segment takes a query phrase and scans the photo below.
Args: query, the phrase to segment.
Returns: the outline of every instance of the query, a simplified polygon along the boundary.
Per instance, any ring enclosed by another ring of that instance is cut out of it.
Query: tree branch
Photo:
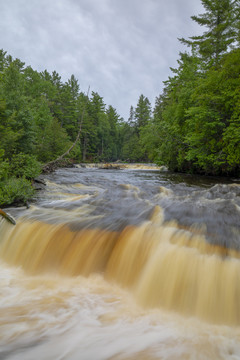
[[[82,125],[85,111],[86,110],[86,106],[88,102],[88,98],[90,89],[90,85],[88,88],[87,95],[87,101],[84,106],[82,113],[80,122],[79,123],[79,127],[77,136],[75,140],[68,150],[63,154],[56,159],[49,162],[43,165],[42,170],[44,171],[48,171],[51,169],[55,168],[56,165],[57,167],[57,163],[61,161],[64,157],[66,157],[75,146],[79,140],[81,133],[82,129]]]

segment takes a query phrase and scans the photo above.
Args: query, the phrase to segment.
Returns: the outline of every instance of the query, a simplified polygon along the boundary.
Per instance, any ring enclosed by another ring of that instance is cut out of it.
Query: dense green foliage
[[[60,75],[55,72],[49,74],[46,70],[40,73],[33,70],[30,66],[26,67],[18,58],[14,60],[3,51],[0,51],[0,134],[1,140],[0,149],[4,151],[4,158],[11,159],[14,153],[18,154],[20,152],[33,155],[42,163],[52,160],[69,148],[77,135],[84,110],[81,138],[72,155],[75,160],[116,160],[120,154],[120,140],[116,141],[119,137],[119,130],[122,120],[115,110],[110,105],[107,109],[101,96],[93,91],[90,98],[80,91],[77,79],[72,75],[68,82],[62,83]]]
[[[147,126],[151,118],[151,106],[149,101],[147,97],[144,97],[144,95],[140,95],[136,108],[130,107],[130,116],[127,123],[124,124],[123,133],[123,139],[122,158],[128,161],[134,162],[143,161],[148,161],[148,155],[145,149],[142,145],[142,132]]]
[[[141,129],[140,136],[140,141],[147,154],[149,159],[161,164],[167,165],[171,170],[193,172],[217,175],[240,174],[240,40],[240,0],[201,0],[206,12],[201,15],[191,17],[194,21],[207,28],[202,36],[193,36],[189,40],[179,39],[190,47],[191,53],[181,53],[178,62],[178,69],[172,69],[174,75],[165,82],[164,93],[157,97],[152,117],[146,126]]]
[[[118,159],[121,155],[123,121],[112,106],[106,107],[101,96],[93,91],[90,98],[80,91],[77,79],[72,75],[70,79],[63,83],[60,76],[55,71],[51,74],[46,71],[38,72],[27,66],[18,59],[14,59],[1,49],[0,54],[0,207],[15,202],[25,202],[33,193],[30,181],[41,172],[41,165],[55,159],[67,150],[75,140],[81,125],[81,131],[79,140],[69,155],[75,161],[113,161]]]
[[[13,155],[11,161],[0,156],[0,205],[8,205],[14,203],[26,203],[27,200],[33,196],[34,192],[31,185],[31,179],[39,175],[41,170],[39,162],[31,155],[20,153],[19,154]]]
[[[164,84],[163,93],[157,96],[153,111],[147,97],[140,95],[136,108],[131,107],[128,122],[123,121],[112,106],[106,107],[102,97],[94,91],[89,97],[80,90],[78,80],[72,75],[68,81],[62,82],[59,74],[54,71],[51,75],[48,71],[38,72],[27,66],[18,59],[14,59],[4,51],[0,50],[0,207],[17,201],[25,202],[33,193],[30,181],[40,173],[42,164],[55,159],[62,154],[76,142],[76,145],[69,155],[74,161],[114,161],[119,159],[132,162],[143,161],[153,161],[159,164],[166,165],[172,170],[217,175],[240,174],[240,0],[201,0],[205,13],[191,18],[205,28],[204,34],[179,40],[189,47],[189,52],[180,53],[177,69],[172,69],[173,74]]]

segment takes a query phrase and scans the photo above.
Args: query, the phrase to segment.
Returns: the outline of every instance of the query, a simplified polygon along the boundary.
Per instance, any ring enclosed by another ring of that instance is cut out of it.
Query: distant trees
[[[69,80],[63,83],[59,74],[54,71],[51,75],[46,70],[40,73],[27,66],[18,59],[14,59],[1,49],[0,54],[0,133],[1,139],[0,148],[4,153],[4,157],[9,158],[15,153],[24,153],[33,155],[41,162],[49,161],[64,152],[71,143],[75,140],[78,133],[79,123],[84,108],[86,113],[83,120],[82,133],[77,148],[72,156],[77,160],[108,160],[117,159],[120,155],[120,137],[119,132],[122,125],[122,120],[113,107],[106,108],[102,97],[93,91],[89,99],[79,88],[78,81],[73,74]]]
[[[14,200],[22,201],[32,194],[32,189],[29,181],[40,173],[40,163],[45,163],[55,159],[69,148],[77,138],[77,143],[68,156],[75,161],[109,161],[116,160],[121,157],[122,137],[121,133],[123,121],[112,106],[106,107],[101,96],[94,91],[89,97],[81,91],[77,80],[73,74],[67,82],[62,82],[60,75],[55,71],[51,74],[46,70],[42,72],[38,72],[27,66],[18,59],[14,59],[3,50],[0,50],[0,205],[10,203]],[[23,172],[16,172],[10,165],[17,162],[13,159],[18,159],[22,165]],[[79,133],[80,120],[82,121],[81,132]],[[7,196],[7,192],[12,196]],[[32,173],[29,168],[33,169]]]
[[[136,161],[148,161],[148,156],[142,143],[143,132],[145,128],[148,124],[151,119],[151,105],[148,98],[143,95],[140,95],[137,105],[135,109],[131,105],[130,111],[130,115],[127,123],[124,124],[123,131],[123,141],[122,158],[133,162]]]

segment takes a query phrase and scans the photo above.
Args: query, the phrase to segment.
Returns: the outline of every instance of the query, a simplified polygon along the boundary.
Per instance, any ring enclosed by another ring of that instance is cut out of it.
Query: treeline
[[[192,20],[205,27],[203,35],[179,40],[190,48],[189,52],[181,53],[178,62],[178,68],[172,69],[173,75],[165,82],[163,93],[157,97],[152,116],[148,118],[147,124],[142,124],[135,122],[135,131],[131,124],[133,110],[131,108],[129,126],[138,142],[139,150],[136,150],[137,154],[145,154],[149,160],[168,166],[172,170],[177,171],[218,175],[240,175],[240,24],[240,1],[224,0],[202,0],[205,12],[198,16],[192,16]],[[150,112],[149,101],[145,98],[147,108],[146,115]],[[135,153],[136,144],[132,153]],[[133,157],[137,161],[137,155]],[[131,145],[131,138],[128,143]]]
[[[90,97],[80,91],[78,81],[73,74],[68,81],[63,83],[59,74],[54,71],[51,75],[48,71],[38,72],[27,66],[18,59],[14,59],[1,49],[0,54],[0,109],[1,113],[0,133],[1,139],[0,148],[4,157],[10,159],[14,153],[21,153],[34,155],[38,161],[44,163],[63,153],[76,138],[83,111],[84,115],[80,140],[71,156],[76,160],[88,160],[92,161],[107,160],[116,160],[121,150],[121,141],[119,133],[122,121],[113,106],[106,107],[102,98],[97,92],[92,92]]]
[[[60,75],[54,71],[51,75],[48,71],[38,72],[27,66],[18,59],[14,59],[4,51],[0,49],[0,206],[19,201],[26,201],[33,193],[30,181],[41,172],[41,165],[55,159],[69,148],[76,138],[81,124],[80,139],[69,155],[75,162],[86,161],[114,161],[121,158],[123,121],[112,106],[106,107],[102,98],[97,92],[92,92],[90,96],[80,91],[78,81],[73,74],[68,81],[62,82]]]

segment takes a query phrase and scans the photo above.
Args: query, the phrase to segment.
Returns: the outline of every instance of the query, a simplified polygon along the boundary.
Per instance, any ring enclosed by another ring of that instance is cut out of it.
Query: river
[[[70,169],[60,169],[46,177],[46,189],[40,192],[36,200],[29,208],[7,209],[17,220],[17,226],[10,225],[4,218],[0,222],[0,359],[14,360],[53,359],[80,360],[187,359],[240,359],[240,181],[175,174],[146,168],[116,170],[112,169],[107,170],[77,166]]]

